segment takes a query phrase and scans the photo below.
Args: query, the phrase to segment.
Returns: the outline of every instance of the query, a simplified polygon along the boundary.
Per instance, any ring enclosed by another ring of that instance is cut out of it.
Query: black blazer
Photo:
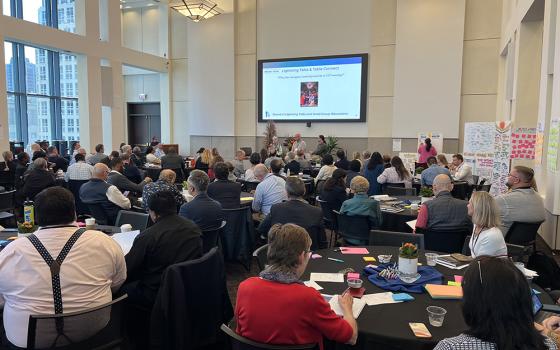
[[[220,203],[208,197],[207,193],[201,193],[189,202],[182,205],[179,212],[179,215],[192,221],[199,226],[202,231],[207,230],[219,228],[223,219],[222,211],[222,207]]]
[[[295,160],[291,160],[284,168],[284,170],[287,174],[288,168],[290,171],[290,175],[296,175],[300,172],[301,168],[301,164],[297,161]]]
[[[343,202],[348,199],[348,197],[345,189],[339,186],[335,186],[331,191],[327,191],[323,188],[320,194],[320,199],[326,201],[330,209],[333,210],[339,211],[341,207]]]
[[[218,180],[209,184],[207,191],[208,196],[213,199],[217,201],[221,204],[223,209],[235,209],[240,207],[241,184],[227,180]]]
[[[345,159],[341,159],[335,163],[335,165],[338,169],[339,168],[346,170],[349,170],[349,162],[347,158],[343,158]]]
[[[162,169],[180,169],[184,170],[185,168],[185,163],[183,159],[180,155],[176,154],[169,154],[162,157],[161,158],[161,165]]]
[[[55,175],[51,172],[47,170],[39,169],[34,169],[29,172],[25,179],[25,182],[23,188],[23,192],[26,197],[32,200],[34,199],[36,195],[44,189],[55,185]]]
[[[116,186],[121,192],[129,191],[135,193],[141,194],[146,183],[143,181],[138,184],[134,183],[121,173],[114,172],[109,173],[107,182],[112,185]]]
[[[312,227],[319,228],[319,231],[324,233],[324,228],[322,210],[303,201],[299,200],[290,200],[273,205],[270,212],[261,223],[258,228],[260,234],[266,237],[271,226],[278,223],[280,224],[291,223],[298,225],[306,229],[308,229]]]
[[[48,162],[56,164],[53,168],[53,170],[55,173],[60,169],[66,172],[69,165],[69,162],[65,159],[59,156],[52,156],[48,157]]]

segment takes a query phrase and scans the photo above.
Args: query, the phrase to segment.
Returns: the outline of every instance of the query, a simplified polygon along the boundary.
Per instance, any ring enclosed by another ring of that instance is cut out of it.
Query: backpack
[[[539,276],[533,279],[533,282],[540,286],[541,288],[545,289],[549,288],[553,290],[560,290],[560,268],[556,262],[552,257],[548,256],[542,252],[534,252],[530,257],[528,263],[526,267],[537,272]]]

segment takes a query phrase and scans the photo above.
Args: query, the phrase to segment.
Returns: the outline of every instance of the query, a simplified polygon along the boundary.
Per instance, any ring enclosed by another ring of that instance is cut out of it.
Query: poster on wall
[[[492,178],[493,167],[494,159],[494,153],[464,153],[463,155],[465,163],[471,167],[473,175],[476,175],[480,177],[479,181],[486,178],[486,183],[490,183]]]
[[[511,159],[535,159],[535,149],[537,129],[535,128],[516,128],[512,131],[511,138]]]
[[[547,153],[547,169],[553,172],[557,172],[558,154],[558,149],[560,142],[560,119],[556,118],[553,118],[550,123],[549,136],[548,146]]]
[[[423,143],[426,138],[430,138],[432,144],[435,148],[438,153],[443,153],[443,136],[441,133],[435,132],[427,132],[423,133],[418,133],[418,146],[419,146]],[[417,158],[418,160],[418,156],[417,154]]]
[[[417,153],[407,152],[401,152],[400,151],[399,156],[402,160],[405,167],[411,171],[415,171],[415,163],[417,160]]]
[[[511,121],[500,121],[495,123],[494,146],[494,155],[492,175],[492,184],[490,194],[494,195],[498,195],[507,191],[506,181],[509,173],[511,146]]]
[[[472,123],[465,123],[463,152],[470,153],[493,153],[494,149],[494,136],[496,128],[495,123],[491,122],[476,122]]]
[[[542,162],[543,151],[544,143],[544,127],[545,123],[543,121],[539,121],[537,124],[536,134],[535,141],[535,151],[534,162],[536,166],[541,166]]]

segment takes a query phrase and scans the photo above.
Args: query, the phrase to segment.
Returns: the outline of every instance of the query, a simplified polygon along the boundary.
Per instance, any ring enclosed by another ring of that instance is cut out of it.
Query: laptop
[[[543,304],[538,297],[534,290],[531,290],[532,295],[533,307],[533,313],[535,317],[535,322],[542,323],[546,319],[552,316],[556,316],[560,315],[560,305]]]

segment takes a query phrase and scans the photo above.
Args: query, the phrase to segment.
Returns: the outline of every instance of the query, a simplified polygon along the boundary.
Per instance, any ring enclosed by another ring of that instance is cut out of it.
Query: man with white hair
[[[252,208],[255,212],[265,214],[263,215],[268,215],[273,204],[279,203],[288,199],[285,189],[285,180],[281,177],[272,173],[269,173],[265,165],[259,164],[255,166],[254,172],[255,176],[260,183],[258,184],[254,195],[254,199],[252,204]]]
[[[453,184],[449,175],[445,174],[441,174],[436,176],[433,182],[433,187],[434,199],[426,202],[420,207],[416,224],[416,228],[423,228],[431,230],[449,231],[454,230],[466,230],[472,225],[468,215],[467,201],[457,199],[452,197],[451,192],[453,189]]]
[[[292,145],[291,151],[297,154],[298,150],[303,150],[305,153],[306,148],[306,144],[304,140],[301,139],[301,135],[300,133],[296,133],[294,136],[294,142]]]
[[[79,192],[81,200],[86,204],[98,204],[104,211],[109,221],[107,224],[114,224],[116,218],[118,213],[121,209],[127,210],[131,208],[130,200],[123,195],[116,186],[107,183],[108,176],[110,172],[109,167],[102,163],[98,163],[94,166],[92,178],[86,183],[82,185]]]
[[[123,154],[132,155],[132,147],[129,145],[123,145],[121,149],[122,153]]]
[[[238,178],[245,174],[245,169],[244,160],[246,156],[245,152],[240,149],[236,151],[236,156],[234,162],[234,169],[233,174]]]

